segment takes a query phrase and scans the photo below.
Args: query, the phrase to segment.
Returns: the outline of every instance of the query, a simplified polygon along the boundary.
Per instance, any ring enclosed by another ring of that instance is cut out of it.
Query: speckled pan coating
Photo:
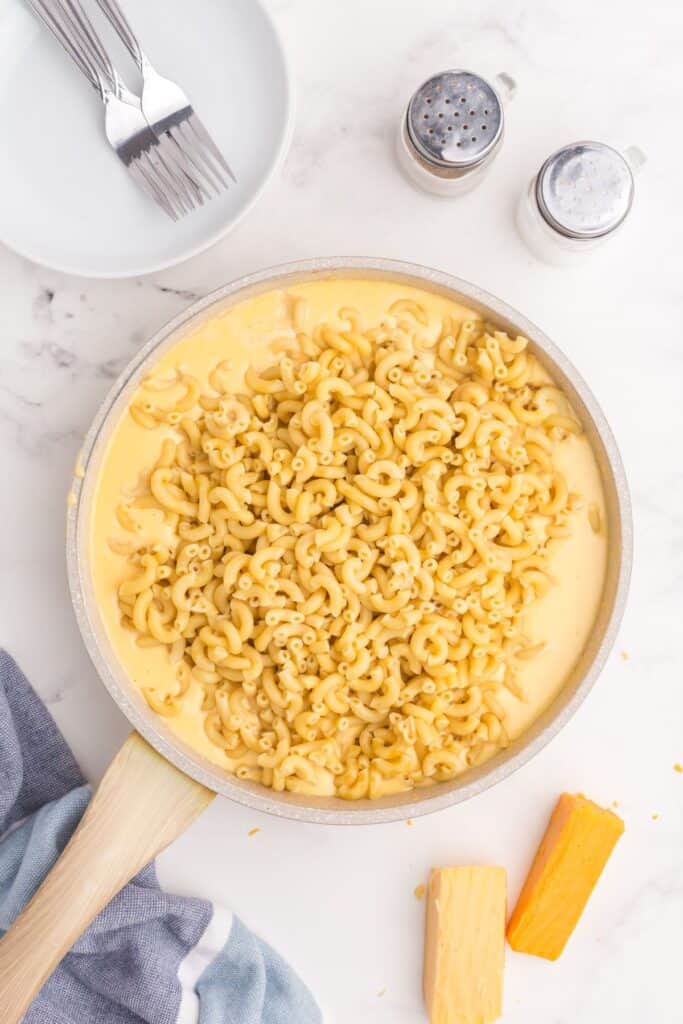
[[[74,477],[67,527],[67,557],[69,581],[75,612],[87,649],[104,684],[132,725],[166,758],[183,771],[220,794],[249,807],[295,820],[327,824],[372,824],[414,818],[469,799],[511,775],[548,744],[575,712],[594,684],[613,645],[623,613],[632,565],[632,520],[628,488],[620,455],[609,427],[593,394],[567,358],[538,328],[506,304],[472,284],[436,270],[394,260],[367,258],[328,258],[294,262],[248,275],[211,293],[171,320],[142,348],[119,377],[101,407],[85,439],[80,460],[85,475]],[[442,294],[478,310],[503,330],[527,335],[535,352],[567,392],[595,450],[603,477],[610,543],[605,589],[592,636],[560,694],[546,711],[517,741],[485,764],[452,781],[373,801],[346,802],[336,798],[315,799],[287,793],[279,794],[226,773],[174,737],[161,717],[151,710],[119,664],[108,642],[93,594],[88,551],[89,513],[98,466],[109,436],[139,382],[161,354],[204,321],[255,294],[309,280],[337,277],[393,280]]]

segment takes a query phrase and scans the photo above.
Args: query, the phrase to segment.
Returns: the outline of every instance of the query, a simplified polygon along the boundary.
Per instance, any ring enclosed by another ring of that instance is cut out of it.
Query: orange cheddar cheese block
[[[434,869],[431,874],[428,891],[424,967],[424,993],[430,1024],[490,1024],[501,1016],[502,1004],[506,902],[506,874],[503,868],[491,866],[461,866]]]
[[[624,831],[624,823],[616,814],[600,807],[583,796],[564,793],[559,799],[507,927],[507,939],[514,950],[553,960],[560,956],[580,917],[617,841]]]

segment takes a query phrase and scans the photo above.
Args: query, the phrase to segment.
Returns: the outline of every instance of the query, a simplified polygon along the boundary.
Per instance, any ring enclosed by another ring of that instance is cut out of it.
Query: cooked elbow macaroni
[[[155,463],[116,514],[128,542],[114,541],[122,572],[117,598],[122,622],[138,646],[166,649],[176,682],[162,693],[152,682],[142,686],[150,706],[160,715],[177,716],[191,692],[200,691],[203,730],[231,772],[279,791],[370,799],[453,778],[509,743],[503,704],[520,689],[520,671],[543,647],[523,631],[524,614],[554,586],[548,554],[570,534],[581,503],[558,466],[557,453],[581,431],[565,397],[540,368],[523,337],[512,338],[477,319],[433,318],[417,300],[396,300],[377,321],[367,323],[359,310],[342,307],[334,321],[309,325],[297,299],[291,312],[292,329],[269,367],[247,369],[239,394],[231,390],[225,364],[217,364],[203,385],[188,372],[145,379],[129,411],[143,431],[162,431]]]

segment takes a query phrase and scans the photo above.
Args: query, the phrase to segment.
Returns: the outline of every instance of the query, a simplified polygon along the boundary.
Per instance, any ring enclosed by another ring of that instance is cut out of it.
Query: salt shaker
[[[549,156],[522,195],[517,210],[517,225],[520,235],[534,255],[541,260],[559,265],[576,264],[614,235],[624,223],[630,211],[634,196],[634,174],[645,162],[645,155],[636,147],[630,147],[622,153],[603,143],[584,141],[568,145]]]
[[[444,197],[460,196],[479,184],[501,147],[504,133],[504,99],[512,99],[516,86],[512,78],[504,73],[496,76],[495,86],[477,74],[462,70],[448,70],[435,75],[423,83],[410,99],[399,126],[397,142],[397,155],[400,166],[411,182],[427,192]]]

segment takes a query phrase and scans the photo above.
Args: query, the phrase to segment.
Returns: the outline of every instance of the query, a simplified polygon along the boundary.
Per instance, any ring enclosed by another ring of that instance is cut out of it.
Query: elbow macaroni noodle
[[[248,369],[241,394],[231,394],[226,385],[228,363],[215,366],[206,391],[184,370],[173,381],[145,380],[129,411],[142,428],[172,427],[140,492],[121,504],[116,516],[132,542],[115,546],[131,570],[117,592],[120,614],[139,646],[165,646],[176,678],[174,691],[162,697],[152,686],[143,689],[150,706],[161,715],[177,715],[192,684],[201,686],[205,733],[237,776],[281,791],[371,799],[452,778],[508,744],[500,694],[519,691],[518,675],[526,661],[543,648],[524,635],[520,616],[552,587],[547,555],[571,530],[572,517],[581,505],[555,464],[555,452],[581,430],[562,392],[548,381],[522,338],[511,338],[475,319],[458,322],[443,316],[439,331],[427,330],[429,315],[418,302],[406,299],[394,303],[380,322],[367,326],[357,310],[342,307],[336,323],[321,323],[306,333],[301,309],[293,309],[294,337],[283,342],[276,363],[264,370]],[[136,512],[156,516],[156,542],[139,545],[135,539]]]

